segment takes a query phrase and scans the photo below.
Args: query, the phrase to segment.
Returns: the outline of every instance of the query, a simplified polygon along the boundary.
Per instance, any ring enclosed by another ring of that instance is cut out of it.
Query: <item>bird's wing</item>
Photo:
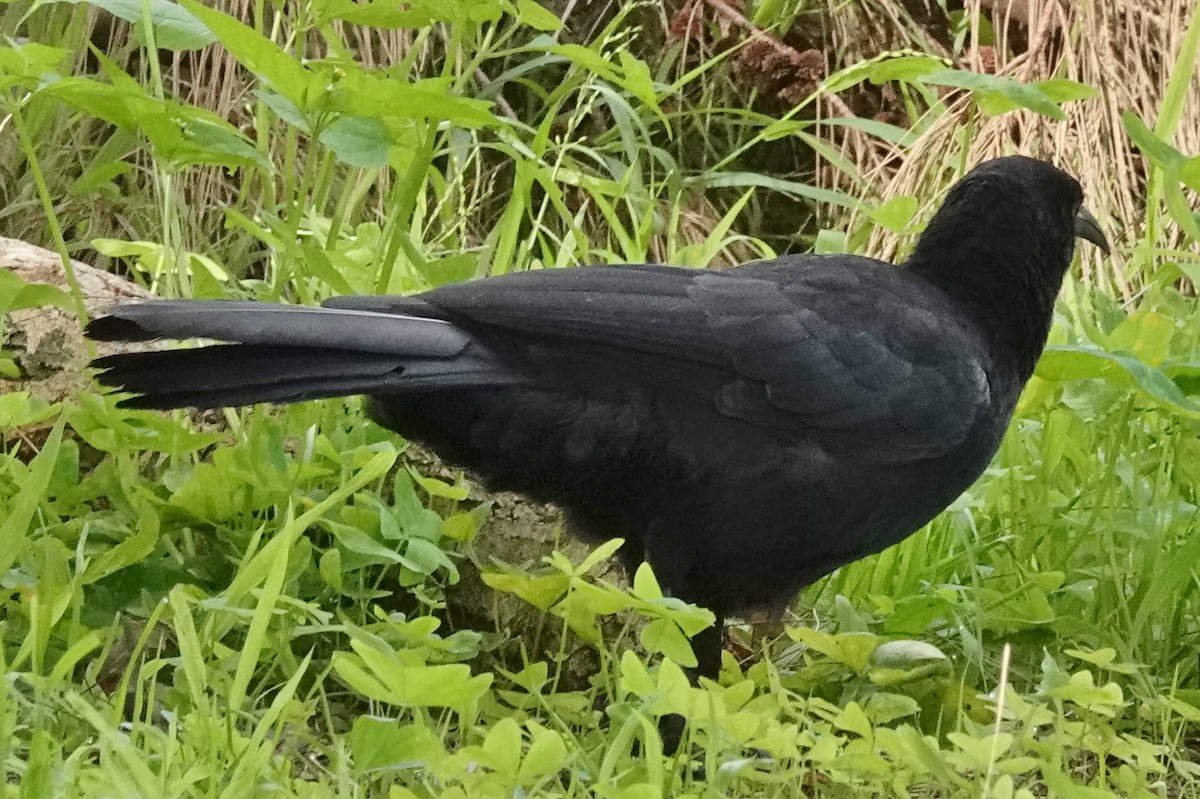
[[[769,280],[698,280],[689,294],[707,310],[709,324],[725,349],[739,378],[721,388],[716,402],[723,413],[740,418],[777,419],[772,410],[792,416],[816,437],[841,451],[867,453],[875,459],[896,462],[938,456],[962,443],[981,419],[990,418],[993,401],[982,342],[950,303],[895,267],[885,267],[866,271],[822,272],[786,283]]]
[[[951,306],[914,277],[864,258],[771,262],[717,273],[664,267],[594,267],[536,272],[446,286],[420,296],[421,300],[487,340],[550,347],[563,357],[577,359],[575,369],[587,371],[592,353],[637,364],[630,379],[642,381],[660,364],[664,380],[687,383],[691,366],[707,375],[703,383],[720,413],[755,425],[774,427],[872,457],[900,461],[932,457],[961,444],[991,403],[983,350]],[[723,377],[713,384],[714,369]]]

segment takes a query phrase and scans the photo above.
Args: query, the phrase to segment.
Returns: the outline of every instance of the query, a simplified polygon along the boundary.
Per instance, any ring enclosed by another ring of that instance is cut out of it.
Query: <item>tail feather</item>
[[[380,313],[233,302],[156,302],[122,306],[88,326],[88,335],[99,340],[138,341],[156,338],[205,338],[234,342],[203,347],[111,355],[94,361],[100,383],[135,395],[119,403],[126,407],[165,409],[186,407],[215,408],[268,402],[283,403],[357,394],[383,394],[511,383],[514,378],[489,351],[464,331],[444,321]]]
[[[447,321],[407,315],[350,309],[299,306],[239,301],[159,301],[117,306],[109,315],[88,324],[87,333],[93,339],[111,341],[142,341],[159,338],[174,339],[202,338],[247,344],[338,349],[425,357],[454,355],[464,350],[472,340],[470,335]]]

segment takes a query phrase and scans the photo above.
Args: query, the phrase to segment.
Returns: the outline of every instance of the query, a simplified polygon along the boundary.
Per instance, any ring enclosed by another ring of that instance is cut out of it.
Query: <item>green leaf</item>
[[[53,306],[74,312],[74,307],[70,295],[52,285],[40,283],[29,283],[6,269],[0,267],[0,315],[19,310],[36,308],[46,306]]]
[[[1182,182],[1194,191],[1200,192],[1200,156],[1196,156],[1186,160],[1179,168],[1179,177]]]
[[[343,570],[340,550],[334,546],[322,553],[318,563],[318,572],[324,582],[336,592],[341,593],[343,584]]]
[[[625,50],[620,50],[618,56],[624,78],[619,81],[619,85],[641,101],[644,107],[657,113],[660,111],[653,80],[648,65],[643,61]]]
[[[61,406],[57,404],[49,404],[44,400],[25,391],[19,391],[0,395],[0,431],[36,424],[55,415],[59,410]]]
[[[831,93],[842,92],[865,81],[878,85],[894,81],[911,83],[928,74],[945,70],[947,63],[943,59],[929,55],[913,54],[894,55],[885,53],[880,56],[852,65],[829,77],[825,82],[824,90]]]
[[[0,78],[18,78],[28,80],[31,84],[58,77],[57,73],[67,59],[73,55],[72,51],[33,42],[16,43],[9,38],[0,49]],[[0,89],[6,81],[0,80]]]
[[[556,574],[533,577],[523,573],[483,572],[481,577],[485,584],[496,590],[515,594],[535,607],[545,611],[561,600],[568,590],[570,579],[568,575]]]
[[[1032,85],[1043,93],[1056,103],[1061,103],[1095,98],[1100,94],[1096,88],[1080,82],[1059,78],[1035,81]]]
[[[105,9],[114,16],[133,24],[139,42],[146,43],[142,27],[148,14],[154,29],[154,43],[160,49],[176,51],[200,49],[216,40],[215,36],[197,17],[181,6],[169,0],[87,0],[89,5]],[[73,4],[81,0],[59,0]]]
[[[863,710],[872,725],[888,724],[898,719],[917,715],[920,711],[920,704],[910,696],[882,691],[877,691],[869,696]]]
[[[1090,378],[1101,378],[1120,385],[1134,385],[1170,410],[1190,416],[1200,416],[1200,404],[1186,395],[1168,375],[1131,355],[1115,352],[1107,352],[1093,347],[1073,345],[1055,345],[1047,348],[1035,371],[1043,379],[1060,381]]]
[[[562,23],[556,15],[533,0],[516,0],[516,19],[522,24],[543,32],[555,32],[562,28]]]
[[[644,664],[632,650],[626,650],[621,656],[620,670],[621,674],[621,686],[623,690],[640,697],[648,697],[657,692],[657,685]]]
[[[658,599],[663,597],[663,593],[650,565],[648,562],[642,562],[636,570],[633,582],[633,592],[635,596],[645,599]]]
[[[1052,795],[1064,799],[1116,799],[1117,795],[1107,790],[1081,785],[1073,781],[1071,777],[1046,764],[1042,769],[1042,776],[1046,787]]]
[[[485,694],[493,679],[492,673],[472,677],[469,666],[458,664],[414,666],[405,664],[393,652],[383,652],[359,640],[352,640],[351,645],[357,655],[357,662],[347,653],[336,653],[333,665],[340,675],[355,674],[355,666],[370,676],[373,682],[363,684],[371,689],[370,697],[399,706],[460,708],[478,700]],[[374,686],[382,686],[382,693]]]
[[[83,584],[89,584],[145,559],[156,549],[160,538],[159,514],[152,507],[144,505],[139,510],[137,518],[137,530],[131,535],[110,548],[103,550],[89,562],[79,581]]]
[[[1173,166],[1181,168],[1185,159],[1182,153],[1158,136],[1133,112],[1127,111],[1122,114],[1123,126],[1133,142],[1142,153],[1153,164],[1164,169]]]
[[[1173,137],[1184,114],[1190,100],[1194,102],[1193,82],[1200,56],[1200,5],[1195,5],[1181,39],[1174,63],[1165,73],[1170,76],[1159,110],[1159,115],[1155,127],[1155,132],[1161,139],[1169,139]]]
[[[723,172],[715,174],[703,174],[687,179],[686,183],[689,188],[703,190],[703,189],[728,187],[741,188],[753,186],[766,188],[832,205],[854,209],[860,208],[861,204],[857,198],[840,191],[825,189],[797,181],[776,178],[758,173],[742,172]]]
[[[478,531],[478,523],[473,513],[467,512],[460,512],[447,517],[443,521],[441,531],[442,536],[453,541],[463,542],[473,540]]]
[[[429,260],[416,266],[432,287],[437,287],[452,283],[463,282],[475,277],[479,268],[479,256],[472,252],[465,252],[452,254]]]
[[[871,723],[861,707],[857,702],[851,700],[838,716],[832,720],[833,724],[840,729],[854,733],[870,741],[873,737],[873,731]]]
[[[424,575],[431,575],[439,569],[444,569],[447,573],[447,578],[451,584],[457,583],[459,575],[457,568],[444,551],[435,544],[420,538],[413,538],[408,540],[405,550],[406,566],[411,569]]]
[[[442,519],[437,513],[426,507],[416,493],[413,480],[408,469],[396,472],[393,488],[393,503],[392,511],[402,533],[405,538],[419,538],[436,542],[440,537]]]
[[[970,91],[984,114],[991,117],[1021,107],[1029,109],[1056,120],[1064,120],[1065,116],[1054,99],[1035,85],[1020,83],[1011,78],[962,70],[943,70],[922,76],[919,81],[927,84],[963,88]]]
[[[532,741],[523,759],[516,776],[518,782],[528,784],[557,773],[565,768],[571,756],[561,735],[540,725],[533,721],[526,722],[531,734]]]
[[[390,0],[325,0],[317,6],[318,19],[320,23],[336,19],[376,28],[423,28],[438,22],[448,22],[472,25],[498,21],[502,12],[502,5],[494,0],[407,0],[401,3]]]
[[[470,491],[469,487],[464,481],[453,485],[439,479],[422,475],[410,466],[408,470],[409,474],[420,487],[432,496],[458,501],[462,501],[468,498]]]
[[[613,556],[624,543],[624,538],[615,538],[595,547],[573,570],[574,576],[582,576],[586,574],[597,565]]]
[[[337,82],[337,90],[329,99],[330,108],[345,114],[368,118],[414,120],[445,120],[466,128],[496,127],[500,122],[491,112],[490,102],[462,97],[453,93],[449,84],[438,80],[428,80],[410,84],[384,74],[374,74],[361,71],[348,73]]]
[[[846,665],[856,673],[861,673],[869,662],[872,654],[879,645],[879,637],[866,633],[844,633],[833,635],[802,627],[789,627],[786,632],[794,640],[825,655],[836,662]]]
[[[894,198],[867,212],[869,217],[884,228],[897,233],[903,233],[908,227],[917,212],[919,205],[917,198],[911,195],[905,195]]]
[[[644,627],[641,634],[642,645],[647,651],[661,653],[683,667],[694,668],[698,663],[689,640],[671,619],[656,619]]]
[[[339,160],[351,166],[367,169],[380,169],[387,166],[391,140],[386,126],[378,118],[344,115],[335,120],[332,124],[321,132],[319,140],[332,151]]]
[[[396,721],[369,716],[359,716],[354,722],[348,737],[348,742],[355,767],[361,771],[390,770],[405,770],[437,763],[447,756],[439,737],[421,723],[403,724]]]
[[[1067,683],[1056,687],[1049,692],[1050,696],[1072,702],[1081,707],[1110,716],[1114,715],[1114,708],[1124,705],[1124,697],[1120,686],[1111,682],[1101,686],[1096,685],[1092,674],[1088,669],[1072,674]]]
[[[50,482],[62,440],[65,418],[60,417],[52,429],[37,455],[30,461],[24,474],[20,479],[17,493],[9,508],[7,517],[0,521],[0,574],[6,573],[25,549],[30,524],[41,502],[45,499],[46,489]]]
[[[510,717],[503,717],[493,725],[486,735],[482,747],[482,755],[481,762],[493,770],[509,778],[515,777],[519,767],[523,745],[523,737],[519,725]]]

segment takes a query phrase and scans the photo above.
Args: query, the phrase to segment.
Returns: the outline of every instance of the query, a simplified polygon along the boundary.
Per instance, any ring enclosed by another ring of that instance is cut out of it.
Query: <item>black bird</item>
[[[901,541],[939,513],[980,475],[997,449],[1019,396],[1044,347],[1057,294],[1078,236],[1108,247],[1075,179],[1042,161],[1012,156],[983,163],[954,186],[903,265],[848,255],[786,256],[716,272],[651,265],[602,266],[520,273],[445,286],[417,296],[341,296],[318,308],[224,301],[156,301],[122,306],[87,327],[96,340],[215,339],[230,344],[111,356],[96,360],[101,383],[135,394],[121,403],[133,408],[208,408],[366,394],[371,418],[478,474],[486,485],[560,505],[575,533],[592,542],[623,535],[625,566],[649,560],[667,591],[713,610],[719,623],[695,639],[699,675],[715,677],[719,669],[722,623],[726,615],[782,611],[802,588],[838,567]]]

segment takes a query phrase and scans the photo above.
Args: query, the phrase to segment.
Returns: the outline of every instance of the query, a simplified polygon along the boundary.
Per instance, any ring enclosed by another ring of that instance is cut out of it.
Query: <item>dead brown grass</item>
[[[1066,121],[1054,121],[1026,111],[990,118],[974,118],[966,98],[953,99],[920,140],[900,151],[863,136],[841,133],[845,156],[883,199],[912,193],[934,204],[961,168],[996,155],[1017,152],[1048,158],[1081,177],[1090,204],[1118,247],[1112,258],[1101,261],[1097,253],[1084,253],[1084,277],[1128,297],[1138,292],[1146,264],[1135,264],[1122,246],[1141,237],[1145,221],[1145,165],[1121,126],[1120,113],[1130,110],[1151,124],[1160,106],[1193,0],[968,0],[969,45],[978,45],[983,16],[989,17],[998,35],[995,48],[968,46],[965,67],[991,70],[1027,81],[1061,76],[1100,88],[1099,98],[1065,105]],[[841,66],[897,48],[912,48],[945,56],[953,54],[930,20],[939,13],[931,0],[926,13],[901,0],[830,0],[825,15],[825,52]],[[236,63],[220,48],[177,55],[164,71],[170,92],[250,129],[251,84]],[[439,57],[438,34],[425,35],[335,23],[336,33],[360,62],[383,67],[410,57],[418,67],[434,68]],[[246,188],[216,169],[193,170],[179,177],[184,213],[192,217],[194,229],[210,228],[224,206],[235,205]],[[1195,79],[1189,107],[1174,135],[1175,146],[1187,153],[1200,152],[1200,80]],[[493,203],[485,195],[494,182],[476,174],[457,197],[459,219]],[[682,237],[701,239],[721,215],[706,197],[697,199]],[[103,47],[120,62],[133,53],[126,31],[113,29]],[[819,171],[818,180],[858,193],[863,185],[832,168]],[[276,40],[293,50],[299,33],[286,29],[285,16],[266,21]],[[1181,232],[1167,220],[1153,245],[1166,251],[1181,246]],[[893,236],[880,234],[870,241],[873,254],[892,258],[900,247]],[[377,219],[385,218],[386,174],[368,191]],[[247,0],[221,0],[215,5],[250,22],[255,6]],[[321,36],[307,31],[302,45],[310,57],[325,57]],[[825,108],[829,116],[842,116],[849,110],[840,98],[829,98]]]
[[[1084,185],[1088,204],[1103,224],[1116,248],[1110,259],[1089,248],[1083,252],[1083,278],[1128,298],[1136,295],[1154,264],[1138,263],[1129,249],[1144,236],[1146,220],[1146,163],[1123,129],[1121,114],[1128,110],[1154,126],[1195,0],[1094,0],[1080,3],[1050,0],[1024,0],[1028,8],[999,9],[992,14],[998,41],[994,49],[996,73],[1027,81],[1064,77],[1098,88],[1101,94],[1095,99],[1065,104],[1065,121],[1056,121],[1032,112],[1019,111],[990,118],[974,118],[965,97],[954,100],[918,142],[900,152],[879,153],[859,165],[881,188],[882,199],[914,193],[933,205],[941,195],[940,189],[960,175],[958,169],[998,155],[1018,153],[1045,158],[1076,174]],[[1200,153],[1200,76],[1194,76],[1187,107],[1172,141],[1183,153]],[[1172,251],[1182,246],[1183,236],[1175,224],[1165,217],[1153,243],[1155,250]],[[872,253],[888,259],[898,254],[894,236],[877,235],[871,242]],[[978,43],[980,18],[989,11],[976,0],[969,0],[967,10],[971,20],[971,41]],[[966,67],[979,69],[986,50],[974,46]],[[887,44],[894,47],[902,37],[900,26],[891,27]],[[970,118],[975,126],[969,137],[963,137],[963,124]],[[897,11],[891,0],[877,4]],[[1018,19],[1026,15],[1030,21],[1026,29]]]

